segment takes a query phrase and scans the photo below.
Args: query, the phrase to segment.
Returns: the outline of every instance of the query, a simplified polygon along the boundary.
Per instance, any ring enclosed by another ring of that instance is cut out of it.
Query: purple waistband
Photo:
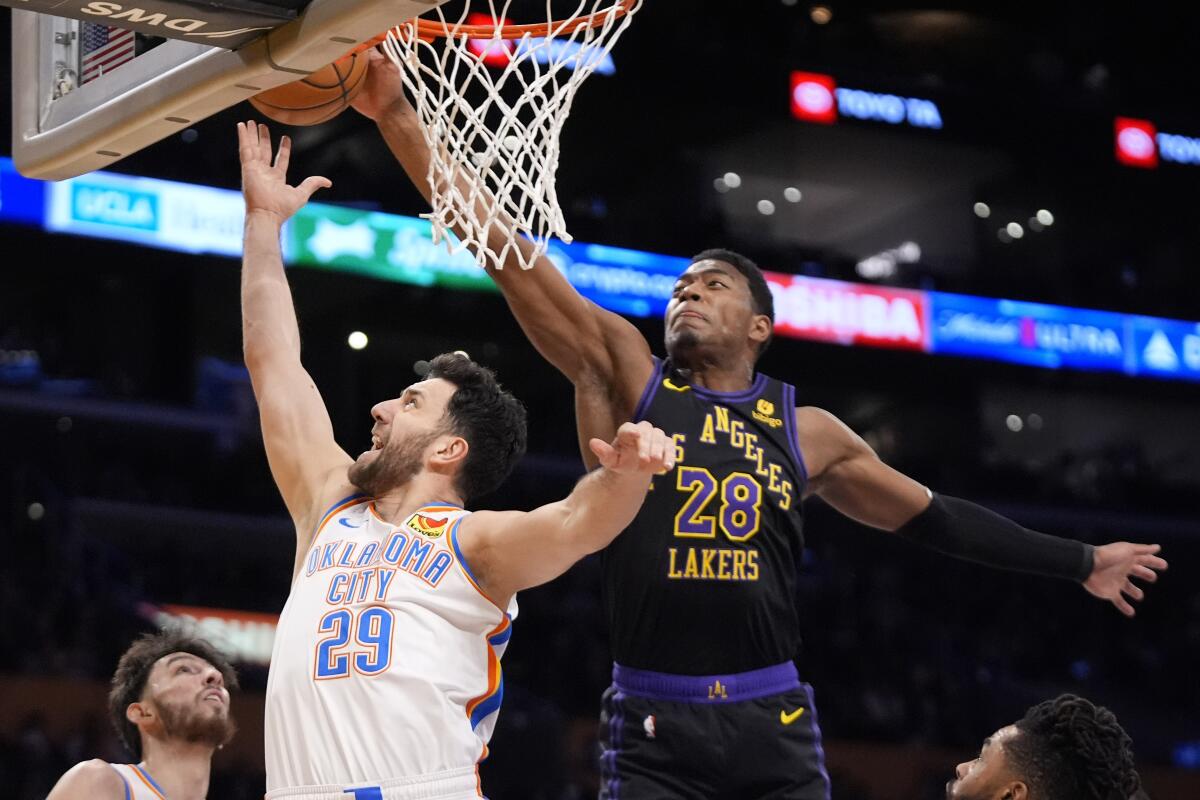
[[[778,694],[801,686],[795,665],[791,661],[756,670],[726,675],[693,676],[663,673],[631,668],[613,664],[613,683],[618,690],[626,694],[671,702],[732,702],[748,700]]]

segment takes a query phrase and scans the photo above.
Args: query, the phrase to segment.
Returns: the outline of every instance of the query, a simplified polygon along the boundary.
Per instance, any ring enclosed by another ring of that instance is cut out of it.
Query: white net
[[[511,258],[527,270],[544,253],[552,236],[571,242],[555,188],[560,136],[580,84],[602,64],[643,0],[572,0],[573,11],[546,0],[546,18],[551,24],[513,39],[502,39],[499,34],[513,0],[486,0],[486,11],[464,2],[461,14],[448,18],[439,6],[434,20],[410,21],[389,32],[382,49],[398,64],[413,99],[431,155],[428,176],[432,191],[432,211],[424,216],[432,222],[434,242],[446,241],[452,252],[470,248],[480,266],[500,268]],[[435,25],[442,36],[422,38],[420,31]],[[473,23],[486,24],[492,35],[482,37]],[[532,243],[532,248],[518,248],[521,237]],[[457,244],[447,231],[458,232]]]

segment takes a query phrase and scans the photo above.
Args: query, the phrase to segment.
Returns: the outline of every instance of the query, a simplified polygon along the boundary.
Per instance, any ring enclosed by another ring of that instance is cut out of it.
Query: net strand
[[[448,35],[443,39],[421,37],[417,21],[409,21],[388,32],[382,49],[400,68],[403,81],[412,96],[430,158],[427,180],[432,189],[431,212],[421,215],[432,223],[434,243],[445,241],[452,254],[470,248],[480,266],[501,269],[510,258],[527,270],[545,253],[551,238],[572,242],[554,185],[560,157],[560,137],[581,83],[603,64],[643,1],[577,0],[572,14],[554,21],[551,0],[546,1],[546,36],[534,36],[527,30],[520,38],[500,39],[500,32],[513,0],[486,0],[494,37],[482,40],[462,32],[470,16],[471,4],[466,2],[457,17],[449,20],[439,6],[436,23]],[[506,58],[503,66],[488,66],[484,58],[502,47]],[[532,248],[518,247],[520,237],[530,240]],[[483,41],[483,53],[477,55],[471,48]]]

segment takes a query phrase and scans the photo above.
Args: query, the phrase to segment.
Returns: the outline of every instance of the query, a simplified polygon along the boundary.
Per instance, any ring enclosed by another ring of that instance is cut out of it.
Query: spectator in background
[[[946,800],[1129,800],[1134,797],[1146,798],[1140,790],[1140,778],[1135,768],[1130,738],[1121,727],[1112,712],[1076,695],[1065,694],[1031,707],[1020,721],[999,730],[985,740],[977,759],[957,765],[955,778],[947,784]]]

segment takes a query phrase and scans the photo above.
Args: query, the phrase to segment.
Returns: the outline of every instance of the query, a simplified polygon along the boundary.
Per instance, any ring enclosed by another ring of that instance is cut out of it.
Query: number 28
[[[675,517],[675,536],[691,538],[715,538],[718,525],[727,538],[736,542],[745,542],[759,531],[761,519],[762,488],[755,478],[744,472],[733,472],[718,484],[716,478],[704,467],[677,467],[677,490],[691,493]],[[721,499],[719,512],[715,515],[703,513],[718,493]]]

